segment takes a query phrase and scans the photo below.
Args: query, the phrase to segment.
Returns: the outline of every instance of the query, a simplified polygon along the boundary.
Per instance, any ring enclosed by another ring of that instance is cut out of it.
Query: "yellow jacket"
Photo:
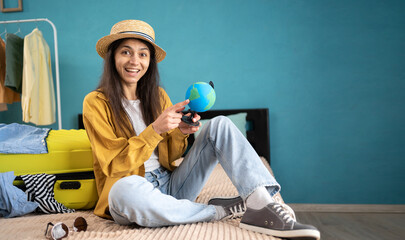
[[[188,135],[184,135],[178,128],[159,135],[154,130],[151,124],[141,133],[138,136],[130,137],[130,132],[121,133],[116,128],[116,123],[108,100],[102,92],[93,91],[85,97],[83,105],[83,121],[92,147],[94,171],[99,199],[94,211],[95,214],[101,217],[111,218],[108,208],[108,195],[111,188],[116,181],[124,177],[132,175],[137,175],[144,176],[145,173],[144,162],[148,160],[155,148],[158,146],[159,154],[159,161],[162,166],[172,171],[175,169],[174,161],[182,155],[187,147],[187,139]],[[161,102],[164,109],[172,105],[171,101],[165,91],[161,88]]]

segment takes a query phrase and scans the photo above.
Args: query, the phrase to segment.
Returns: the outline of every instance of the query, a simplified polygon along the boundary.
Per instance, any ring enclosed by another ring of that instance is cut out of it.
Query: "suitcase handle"
[[[60,189],[80,189],[81,185],[82,184],[78,181],[71,181],[67,182],[61,182],[60,185]]]

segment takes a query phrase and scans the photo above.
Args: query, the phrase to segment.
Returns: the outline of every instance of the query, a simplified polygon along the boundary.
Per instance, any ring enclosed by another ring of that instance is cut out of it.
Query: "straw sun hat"
[[[147,23],[143,21],[137,20],[125,20],[115,24],[111,29],[110,35],[108,35],[98,40],[96,47],[98,53],[103,59],[106,54],[111,43],[117,40],[125,38],[135,38],[144,40],[150,43],[154,46],[155,50],[155,54],[157,62],[161,61],[166,57],[166,52],[161,48],[155,44],[155,34],[153,28]]]

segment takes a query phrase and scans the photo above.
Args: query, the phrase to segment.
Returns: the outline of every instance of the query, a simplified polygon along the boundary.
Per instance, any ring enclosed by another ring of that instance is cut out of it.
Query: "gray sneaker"
[[[294,219],[293,219],[288,211],[285,207],[287,205],[276,203],[271,203],[261,209],[257,210],[249,208],[247,210],[243,216],[240,223],[240,227],[245,229],[254,231],[274,236],[283,238],[287,238],[311,240],[320,240],[320,232],[314,227],[310,225],[306,225],[299,223]]]
[[[210,199],[208,202],[209,205],[213,205],[222,206],[227,214],[227,215],[224,219],[228,219],[242,217],[243,215],[246,211],[246,205],[242,198],[239,196],[235,197],[219,197]]]

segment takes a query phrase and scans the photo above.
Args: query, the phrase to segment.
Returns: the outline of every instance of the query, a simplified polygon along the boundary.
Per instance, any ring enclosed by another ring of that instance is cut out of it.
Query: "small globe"
[[[204,112],[210,109],[214,104],[216,99],[216,95],[214,89],[209,83],[201,82],[196,82],[190,86],[186,92],[186,99],[190,100],[189,104],[190,110],[198,112]]]

